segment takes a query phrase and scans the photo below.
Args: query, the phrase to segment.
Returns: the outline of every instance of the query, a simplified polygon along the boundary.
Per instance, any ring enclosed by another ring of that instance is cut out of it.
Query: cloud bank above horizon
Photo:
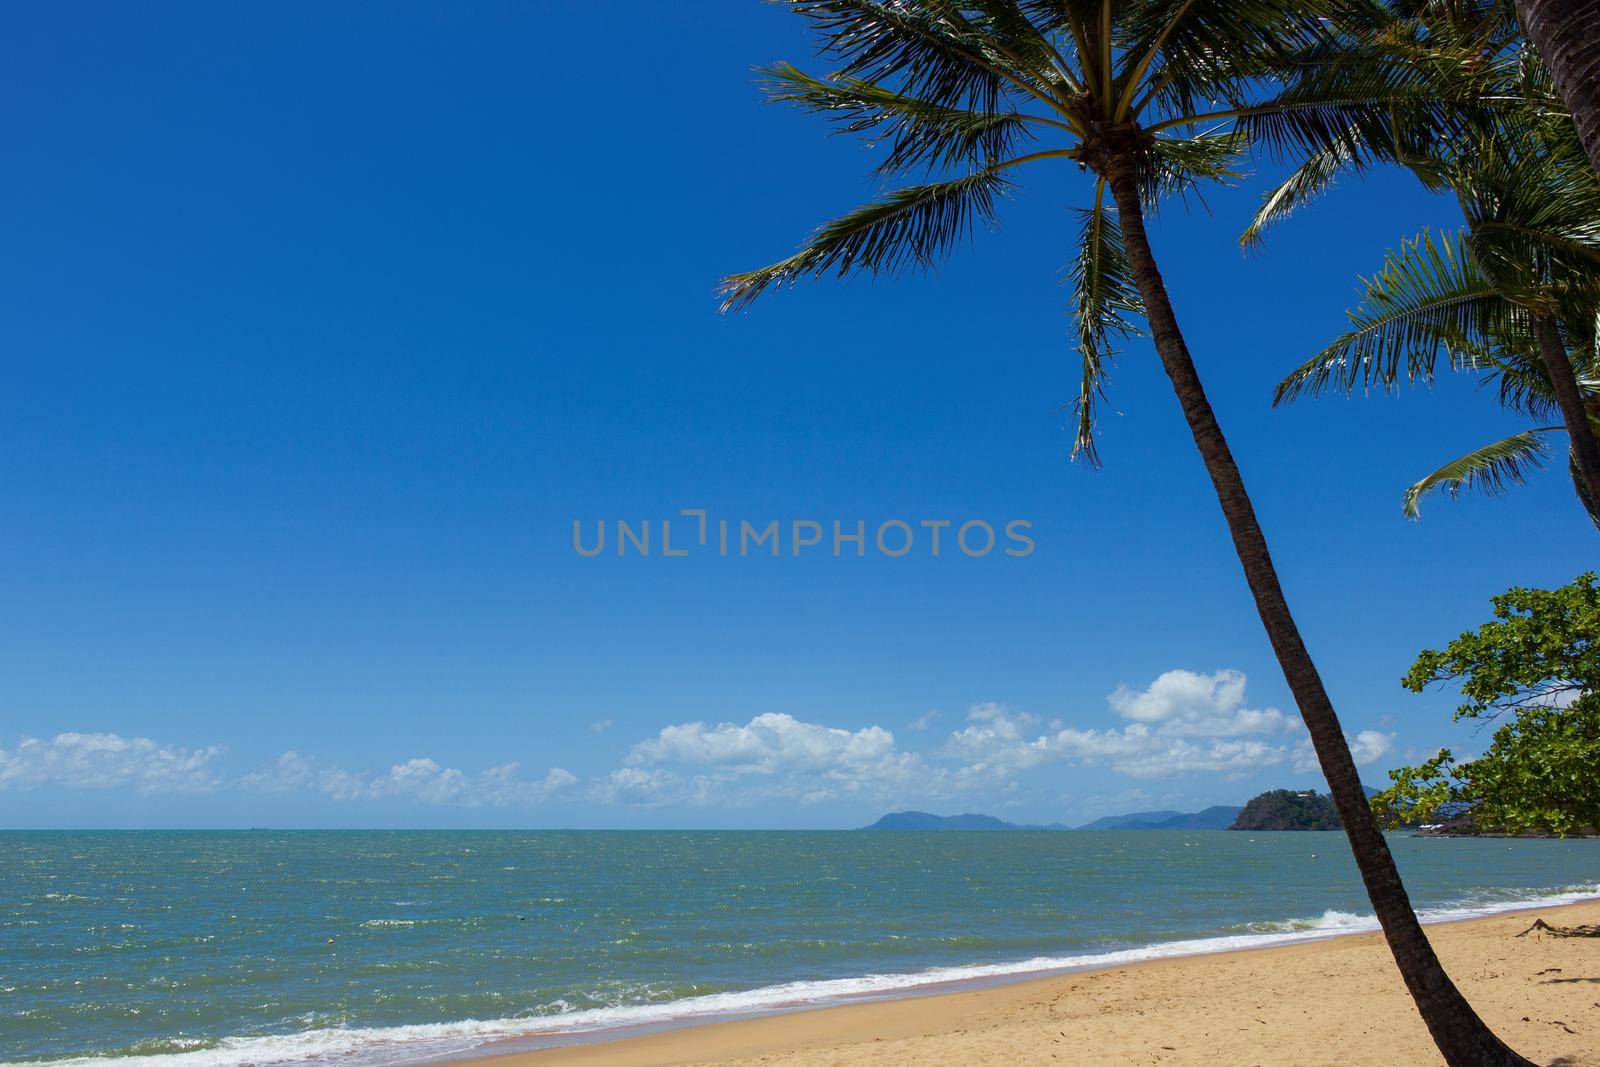
[[[691,721],[670,724],[631,745],[612,768],[585,777],[556,765],[527,775],[514,760],[474,771],[448,766],[428,756],[411,756],[380,770],[349,769],[293,748],[263,766],[232,774],[223,767],[227,751],[221,744],[185,745],[110,733],[60,733],[48,738],[24,737],[9,749],[0,742],[0,790],[130,790],[140,795],[237,793],[264,796],[305,795],[344,805],[387,800],[434,806],[523,809],[564,801],[632,808],[698,808],[778,803],[805,805],[856,800],[881,804],[935,803],[984,798],[1013,804],[1026,794],[1029,773],[1045,767],[1102,768],[1137,783],[1217,775],[1230,781],[1279,766],[1303,775],[1317,767],[1299,717],[1246,703],[1246,675],[1231,668],[1202,673],[1179,669],[1164,672],[1142,689],[1120,685],[1104,699],[1120,726],[1085,729],[992,702],[973,704],[954,729],[935,737],[941,712],[927,712],[906,724],[907,731],[928,743],[909,749],[882,724],[847,730],[774,711],[757,714],[744,723]],[[1358,765],[1368,767],[1393,749],[1393,735],[1365,728],[1349,738]]]

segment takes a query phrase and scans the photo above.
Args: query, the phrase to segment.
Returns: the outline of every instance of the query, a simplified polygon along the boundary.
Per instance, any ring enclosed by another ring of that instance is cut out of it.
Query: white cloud
[[[1141,724],[1132,724],[1120,730],[1062,730],[1049,740],[1051,750],[1069,761],[1089,765],[1106,765],[1120,773],[1136,778],[1157,779],[1196,773],[1219,773],[1238,775],[1284,762],[1287,757],[1286,747],[1257,739],[1192,739],[1167,735]]]
[[[50,787],[98,789],[129,786],[141,793],[205,792],[216,788],[221,782],[211,765],[224,751],[219,745],[194,749],[160,744],[146,737],[123,737],[112,733],[60,733],[49,739],[22,738],[14,749],[0,748],[0,789]]]
[[[1053,757],[1047,736],[1028,737],[1039,722],[1038,717],[1025,712],[1010,712],[1003,705],[983,702],[969,709],[966,727],[952,733],[939,751],[940,755],[961,760],[964,764],[956,773],[957,783],[968,788],[980,788],[985,784],[1009,785],[1017,773],[1045,762]]]
[[[731,781],[731,776],[700,775],[686,776],[662,769],[627,766],[617,769],[595,783],[590,795],[599,802],[639,807],[692,806],[707,806],[719,800],[718,788]]]
[[[876,724],[853,731],[804,721],[783,713],[763,713],[744,724],[691,722],[664,727],[655,737],[634,745],[621,769],[599,784],[599,795],[634,803],[709,802],[712,797],[737,802],[743,789],[765,798],[792,798],[808,804],[856,794],[880,798],[936,795],[940,791],[945,772],[929,766],[920,755],[899,750],[892,733]],[[671,772],[673,766],[685,768],[683,773]]]
[[[937,724],[943,717],[942,712],[935,710],[930,710],[910,721],[907,725],[909,730],[920,732],[928,730]]]
[[[1109,706],[1128,723],[1120,728],[1078,729],[1053,721],[1041,732],[1039,717],[993,704],[978,704],[969,710],[966,727],[951,733],[941,752],[966,762],[955,776],[963,785],[977,782],[1008,783],[1018,772],[1052,761],[1084,766],[1105,766],[1130,777],[1152,779],[1199,773],[1219,773],[1236,776],[1289,760],[1289,747],[1270,738],[1291,732],[1297,722],[1275,708],[1244,707],[1246,676],[1239,671],[1223,669],[1208,675],[1184,670],[1167,671],[1142,690],[1120,686],[1106,698]]]
[[[1145,689],[1136,691],[1120,685],[1106,700],[1118,715],[1133,722],[1157,727],[1166,736],[1223,737],[1277,732],[1287,728],[1289,721],[1277,708],[1254,709],[1243,707],[1246,676],[1237,670],[1221,669],[1207,675],[1180,669],[1165,672]]]
[[[337,801],[399,799],[437,805],[511,807],[537,804],[578,782],[576,776],[561,768],[552,768],[540,779],[521,778],[518,763],[505,763],[474,774],[441,765],[431,758],[415,758],[395,765],[380,773],[356,772],[324,765],[314,758],[290,750],[267,768],[243,776],[237,784],[248,791],[278,793],[318,791]]]
[[[983,703],[971,706],[967,715],[968,726],[951,734],[945,745],[945,751],[958,757],[973,758],[1026,741],[1026,734],[1039,724],[1039,717],[1025,712],[1010,712],[1005,706],[994,703]]]
[[[607,731],[614,725],[613,720],[609,718],[604,718],[590,722],[588,728],[591,732],[600,733]]]
[[[1346,741],[1356,765],[1361,768],[1375,763],[1389,753],[1393,747],[1395,734],[1363,729],[1352,737],[1346,734]],[[1294,770],[1304,773],[1319,772],[1320,767],[1310,740],[1307,736],[1294,746]]]
[[[794,770],[821,770],[839,767],[863,768],[894,755],[895,743],[892,733],[876,725],[853,731],[805,722],[783,713],[767,713],[755,716],[748,724],[721,723],[711,728],[700,721],[664,727],[655,738],[635,745],[625,762],[632,765],[677,761],[730,767],[740,773],[768,774]]]
[[[1359,766],[1371,764],[1384,757],[1393,747],[1394,735],[1381,733],[1373,730],[1362,730],[1349,743],[1355,763]]]
[[[668,726],[632,747],[621,767],[592,783],[591,796],[599,802],[644,806],[731,804],[789,799],[803,804],[851,797],[887,802],[930,802],[966,794],[1005,795],[1017,791],[1019,774],[1047,763],[1106,767],[1134,778],[1153,779],[1200,773],[1237,775],[1290,761],[1289,739],[1277,740],[1293,725],[1278,709],[1245,707],[1245,675],[1223,669],[1208,675],[1170,670],[1141,691],[1120,686],[1107,700],[1127,724],[1110,729],[1078,729],[994,703],[977,703],[940,745],[923,753],[901,750],[891,732],[876,724],[853,730],[804,721],[783,713],[760,714],[744,723],[687,722]],[[930,726],[939,714],[931,711],[910,723],[912,729]]]

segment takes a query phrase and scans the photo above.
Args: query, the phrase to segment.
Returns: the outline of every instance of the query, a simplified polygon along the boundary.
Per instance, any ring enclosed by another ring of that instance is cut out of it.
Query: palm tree
[[[1277,402],[1328,392],[1354,393],[1355,389],[1395,391],[1403,381],[1432,383],[1442,356],[1449,370],[1483,375],[1482,385],[1495,391],[1502,405],[1521,414],[1547,420],[1561,407],[1527,310],[1502,295],[1478,267],[1464,234],[1443,242],[1425,232],[1388,255],[1380,272],[1365,281],[1361,304],[1349,313],[1354,326],[1279,383]],[[1547,438],[1568,433],[1566,424],[1534,426],[1477,448],[1441,466],[1405,490],[1402,506],[1407,517],[1417,518],[1421,497],[1440,489],[1453,496],[1474,488],[1493,496],[1524,482],[1527,470],[1543,466],[1550,453]],[[1558,333],[1574,339],[1572,351],[1592,437],[1600,433],[1600,380],[1596,376],[1594,307],[1584,317],[1557,324]],[[1596,525],[1600,527],[1600,501],[1588,492],[1575,449],[1569,449],[1568,465],[1575,492]]]
[[[1570,337],[1585,337],[1600,306],[1600,178],[1584,164],[1566,116],[1534,116],[1520,127],[1494,129],[1489,135],[1472,137],[1442,153],[1433,179],[1454,191],[1466,221],[1466,248],[1477,271],[1508,306],[1502,311],[1530,335],[1563,419],[1585,501],[1600,501],[1600,449],[1568,349]],[[1564,329],[1564,320],[1578,323],[1582,332]]]
[[[1587,166],[1571,117],[1562,110],[1545,70],[1496,0],[1406,0],[1384,18],[1367,24],[1365,38],[1346,43],[1352,70],[1410,69],[1425,94],[1452,102],[1450,124],[1408,118],[1382,137],[1356,127],[1311,148],[1304,162],[1267,197],[1241,241],[1256,244],[1266,229],[1325,189],[1340,173],[1360,170],[1378,161],[1405,165],[1429,189],[1454,194],[1467,224],[1462,269],[1471,272],[1466,289],[1433,306],[1415,308],[1417,314],[1437,321],[1435,333],[1459,319],[1481,314],[1487,303],[1520,319],[1518,327],[1531,341],[1564,424],[1585,500],[1600,500],[1600,443],[1591,431],[1582,388],[1574,370],[1561,324],[1564,314],[1582,324],[1576,336],[1586,337],[1600,287],[1600,178]],[[1386,310],[1351,339],[1363,341],[1352,355],[1372,359],[1371,345],[1406,344],[1403,330],[1419,319],[1398,317],[1393,298],[1368,291]],[[1425,278],[1441,262],[1407,254],[1389,265],[1421,272],[1396,278],[1403,283]],[[1280,387],[1279,400],[1298,393],[1301,373],[1317,363],[1316,357]],[[1327,368],[1313,380],[1321,385],[1362,370],[1353,363],[1343,373]]]
[[[1552,74],[1557,90],[1574,117],[1578,134],[1594,172],[1600,175],[1600,0],[1516,0],[1515,7],[1519,18]]]
[[[932,172],[935,180],[902,187],[819,228],[796,254],[771,266],[724,279],[725,309],[741,308],[772,287],[829,274],[888,273],[933,265],[980,222],[992,224],[1015,167],[1068,163],[1093,174],[1091,205],[1081,213],[1074,270],[1076,335],[1084,366],[1078,399],[1080,452],[1092,456],[1094,404],[1104,384],[1111,340],[1133,332],[1133,318],[1142,316],[1209,474],[1265,630],[1307,726],[1369,895],[1404,980],[1446,1061],[1452,1065],[1528,1064],[1487,1029],[1446,975],[1415,916],[1383,836],[1376,826],[1336,714],[1294,622],[1244,482],[1187,349],[1145,230],[1145,209],[1169,194],[1233,175],[1232,164],[1250,142],[1321,146],[1350,128],[1375,141],[1388,130],[1405,73],[1390,70],[1391,99],[1347,104],[1323,91],[1339,28],[1361,5],[1276,0],[786,0],[811,22],[837,72],[817,77],[784,63],[765,72],[770,95],[822,113],[887,146],[880,173]],[[1286,69],[1295,82],[1269,96],[1272,76]]]

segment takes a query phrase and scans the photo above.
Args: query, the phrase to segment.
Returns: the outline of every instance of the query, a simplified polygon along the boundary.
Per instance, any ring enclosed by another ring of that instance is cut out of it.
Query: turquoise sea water
[[[1317,936],[1374,926],[1341,834],[1199,832],[1067,833],[258,831],[246,832],[0,832],[0,1062],[115,1060],[117,1067],[213,1067],[297,1060],[390,1063],[452,1054],[532,1033],[577,1033],[904,991],[932,981],[972,979]],[[1391,841],[1415,903],[1431,918],[1463,917],[1526,903],[1600,895],[1600,842],[1396,839]]]

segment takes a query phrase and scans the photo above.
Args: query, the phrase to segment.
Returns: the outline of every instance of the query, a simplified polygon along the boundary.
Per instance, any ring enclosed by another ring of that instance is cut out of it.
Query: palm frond
[[[1127,256],[1119,221],[1101,194],[1092,208],[1080,211],[1078,252],[1068,269],[1068,280],[1072,288],[1072,318],[1082,367],[1079,394],[1070,406],[1078,419],[1072,455],[1096,467],[1100,463],[1096,442],[1096,404],[1105,399],[1107,370],[1113,353],[1111,340],[1137,334],[1141,330],[1127,317],[1144,313]]]
[[[1457,135],[1469,126],[1477,97],[1448,87],[1453,79],[1441,75],[1438,63],[1420,62],[1412,50],[1369,40],[1352,40],[1347,35],[1312,46],[1283,64],[1276,91],[1238,116],[1238,124],[1262,150],[1277,157],[1299,160],[1332,147],[1344,149],[1353,165],[1387,162],[1409,165],[1428,159],[1430,146]]]
[[[1058,11],[1045,14],[1042,18],[1013,0],[970,0],[972,28],[987,39],[989,48],[1064,97],[1077,89],[1077,80],[1066,58],[1051,39],[1064,23],[1064,15]]]
[[[1273,74],[1294,57],[1331,41],[1335,22],[1342,25],[1360,4],[1282,0],[1153,0],[1124,7],[1114,27],[1116,53],[1123,59],[1115,73],[1114,95],[1120,106],[1118,117],[1151,104],[1168,117],[1191,115],[1213,108],[1241,106],[1260,89],[1251,82]]]
[[[1501,406],[1518,413],[1536,418],[1559,417],[1559,405],[1543,362],[1501,358],[1483,383],[1486,388],[1492,387]]]
[[[769,101],[795,103],[809,111],[826,115],[842,133],[866,134],[872,142],[888,142],[890,152],[877,169],[884,174],[900,173],[920,167],[982,166],[986,161],[1010,155],[1019,141],[1029,138],[1029,117],[1013,110],[986,112],[933,104],[859,79],[821,79],[808,74],[788,63],[779,63],[760,71]]]
[[[1449,181],[1467,218],[1473,254],[1481,270],[1509,297],[1528,304],[1555,302],[1592,310],[1600,299],[1600,182],[1575,144],[1575,137],[1562,136],[1570,121],[1532,121],[1536,129],[1491,129],[1447,151]]]
[[[1009,187],[1005,179],[992,167],[955,179],[899,189],[822,226],[796,255],[759,270],[727,276],[720,285],[724,312],[743,308],[770,287],[805,277],[818,277],[831,271],[841,277],[856,272],[896,274],[910,267],[928,268],[971,232],[977,221],[993,227],[996,223],[996,200]]]
[[[1141,199],[1153,209],[1162,201],[1175,195],[1185,197],[1203,182],[1231,185],[1245,175],[1235,166],[1249,147],[1247,138],[1235,129],[1221,132],[1184,137],[1156,137],[1152,141],[1141,171]]]
[[[897,0],[783,0],[791,9],[809,19],[822,41],[821,52],[844,60],[839,76],[880,84],[896,84],[900,92],[936,105],[987,112],[995,110],[998,99],[1011,87],[1042,91],[1033,76],[987,46],[986,39],[969,25],[956,4],[939,2],[904,3]]]
[[[1425,130],[1435,129],[1443,121],[1425,89],[1373,99],[1342,88],[1337,96],[1320,97],[1310,94],[1285,94],[1238,117],[1237,124],[1264,153],[1272,157],[1294,159],[1341,145],[1352,151],[1351,163],[1396,162],[1404,163],[1425,157]]]
[[[1240,243],[1247,248],[1259,247],[1268,228],[1277,224],[1311,200],[1327,191],[1342,172],[1354,166],[1358,157],[1354,130],[1348,137],[1336,139],[1313,149],[1302,163],[1274,188],[1268,192],[1240,239]]]
[[[1500,494],[1512,486],[1523,485],[1528,470],[1542,468],[1549,455],[1549,448],[1542,439],[1545,434],[1565,431],[1562,425],[1530,429],[1484,446],[1457,459],[1433,472],[1407,489],[1403,498],[1403,511],[1408,518],[1418,518],[1420,497],[1440,489],[1454,498],[1464,491],[1477,490],[1491,496]]]
[[[1476,269],[1459,239],[1436,243],[1427,231],[1387,255],[1382,271],[1365,281],[1361,305],[1348,314],[1355,326],[1284,379],[1277,387],[1274,403],[1281,403],[1330,390],[1352,392],[1356,387],[1392,389],[1400,380],[1402,367],[1407,380],[1431,379],[1440,352],[1450,354],[1453,361],[1474,362],[1485,341],[1506,319],[1520,315]]]
[[[1380,161],[1405,165],[1428,189],[1443,190],[1450,185],[1449,147],[1477,132],[1525,123],[1536,110],[1520,87],[1529,77],[1519,30],[1502,0],[1393,0],[1369,4],[1369,17],[1344,24],[1351,30],[1287,63],[1282,89],[1260,115],[1245,116],[1241,124],[1275,153],[1288,153],[1301,161],[1293,174],[1269,195],[1241,242],[1247,246],[1258,243],[1265,229],[1325,189],[1338,173],[1362,170]]]

